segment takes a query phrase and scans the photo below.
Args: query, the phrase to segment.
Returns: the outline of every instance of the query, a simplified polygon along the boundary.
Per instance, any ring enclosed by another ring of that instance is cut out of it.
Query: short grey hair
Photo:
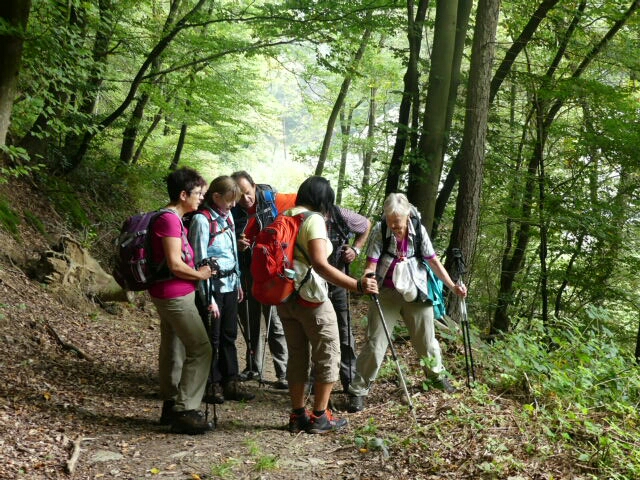
[[[383,207],[383,211],[385,216],[395,214],[404,216],[408,216],[412,210],[412,204],[408,200],[405,194],[399,193],[392,193],[387,196],[384,202]]]

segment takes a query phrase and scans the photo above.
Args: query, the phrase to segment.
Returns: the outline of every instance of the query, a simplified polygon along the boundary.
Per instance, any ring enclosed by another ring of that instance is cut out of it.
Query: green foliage
[[[12,166],[8,167],[0,166],[0,184],[5,184],[9,182],[10,178],[26,177],[39,171],[43,166],[42,164],[30,165],[30,158],[27,152],[23,148],[10,145],[0,145],[0,157],[5,157],[6,159]]]
[[[547,440],[574,453],[577,463],[587,469],[599,471],[598,478],[635,478],[640,470],[640,455],[633,446],[639,434],[640,418],[637,411],[636,404],[640,389],[640,380],[632,356],[621,351],[613,334],[606,328],[586,328],[567,322],[554,330],[551,337],[554,348],[547,348],[544,336],[533,332],[511,334],[495,342],[487,355],[480,360],[486,368],[484,373],[490,387],[501,392],[518,396],[525,394],[522,415],[526,422],[537,422],[541,433]],[[487,464],[482,468],[493,469],[497,465]]]
[[[12,209],[10,204],[5,198],[0,198],[0,224],[10,233],[15,236],[18,235],[18,227],[21,223],[19,215]]]
[[[35,213],[28,210],[25,210],[23,214],[27,223],[29,224],[42,235],[46,237],[46,228],[40,217]]]
[[[210,470],[212,476],[226,479],[229,478],[235,478],[234,468],[242,462],[239,459],[231,457],[219,464],[213,465]]]

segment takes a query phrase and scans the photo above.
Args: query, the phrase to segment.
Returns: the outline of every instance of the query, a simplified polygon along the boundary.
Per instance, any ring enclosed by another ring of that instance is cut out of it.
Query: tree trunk
[[[137,102],[128,122],[123,132],[123,137],[120,154],[120,160],[123,164],[127,165],[131,163],[139,127],[143,117],[146,106],[150,98],[149,94],[145,92],[140,97]]]
[[[458,7],[456,35],[454,54],[454,59],[452,65],[452,75],[451,86],[449,94],[445,124],[445,143],[443,147],[441,161],[444,165],[444,155],[448,148],[449,133],[451,129],[452,124],[457,101],[457,95],[461,77],[460,73],[461,65],[465,47],[470,14],[473,2],[472,0],[458,0]],[[434,212],[434,219],[430,236],[433,242],[437,239],[438,225],[442,215],[437,215],[438,208],[437,201],[440,197],[438,195]],[[454,178],[457,180],[457,173]]]
[[[202,7],[206,2],[206,0],[198,0],[195,6],[179,20],[171,30],[166,35],[162,37],[149,53],[133,79],[126,97],[116,109],[98,124],[96,128],[90,131],[86,132],[80,145],[76,153],[70,157],[70,160],[64,171],[69,172],[78,167],[83,160],[89,148],[91,142],[95,136],[109,126],[117,119],[121,116],[135,98],[137,91],[144,79],[146,72],[151,66],[163,53],[177,35],[184,29],[191,27],[190,20]]]
[[[162,118],[162,114],[160,110],[154,117],[153,121],[143,136],[136,150],[131,162],[133,164],[137,163],[142,153],[145,144],[148,139],[159,123]]]
[[[409,47],[409,56],[406,70],[403,81],[404,88],[399,110],[399,115],[394,148],[388,171],[384,197],[399,190],[400,179],[407,140],[412,137],[409,123],[411,110],[419,112],[418,69],[423,27],[427,9],[429,4],[429,0],[420,0],[415,17],[413,12],[414,0],[409,0],[407,6],[407,20],[408,26],[407,31]],[[413,126],[417,126],[417,122],[413,122]]]
[[[542,303],[542,322],[545,333],[548,333],[549,321],[549,302],[547,257],[548,253],[548,234],[549,228],[546,210],[546,196],[545,159],[542,153],[538,167],[538,187],[539,191],[538,202],[538,217],[540,232],[540,245],[539,249],[540,271],[540,292]],[[544,134],[543,125],[543,116],[542,105],[536,104],[536,123],[538,127],[536,130],[540,136]]]
[[[346,182],[346,166],[349,147],[350,143],[351,127],[354,109],[362,102],[359,101],[354,108],[350,108],[347,116],[343,107],[340,112],[341,144],[341,151],[340,164],[337,188],[336,189],[336,204],[340,205],[342,201],[342,195]]]
[[[451,86],[451,67],[453,58],[456,30],[457,9],[458,1],[453,0],[437,3],[431,66],[429,76],[427,97],[417,155],[412,161],[409,168],[408,198],[418,209],[422,214],[422,220],[430,233],[433,222],[436,195],[442,167],[442,154],[444,142],[447,103]]]
[[[322,175],[327,158],[337,118],[346,98],[353,76],[357,71],[361,60],[364,54],[371,35],[371,29],[367,24],[358,49],[348,68],[342,83],[340,90],[328,119],[324,138],[315,172],[315,175]],[[367,14],[367,23],[371,16],[370,10]]]
[[[490,97],[489,105],[491,105],[502,83],[506,77],[511,71],[513,64],[518,55],[526,46],[542,21],[553,7],[557,4],[559,0],[544,0],[530,18],[527,24],[505,55],[491,82]],[[459,176],[462,151],[461,149],[455,157],[445,179],[441,190],[436,201],[434,216],[436,224],[444,213],[445,208],[456,184]]]
[[[182,150],[183,150],[187,132],[187,123],[183,123],[181,127],[180,133],[175,152],[171,163],[168,169],[172,171],[177,169],[180,159]]]
[[[459,248],[467,259],[468,265],[472,264],[479,226],[481,191],[482,189],[489,102],[489,92],[495,48],[495,41],[501,0],[480,0],[478,5],[472,49],[464,131],[461,150],[463,152],[460,182],[452,231],[449,244],[449,252],[453,248]],[[453,264],[453,255],[447,255],[445,265],[450,271]]]
[[[367,136],[366,149],[364,153],[362,169],[363,172],[361,188],[363,199],[360,206],[369,204],[371,175],[371,167],[374,160],[374,143],[376,124],[376,115],[377,105],[376,101],[377,87],[373,86],[370,90],[370,94]]]
[[[100,21],[95,36],[92,57],[93,63],[91,67],[89,76],[86,82],[86,87],[82,93],[81,102],[79,108],[79,113],[85,115],[87,119],[92,118],[95,114],[98,96],[104,80],[104,69],[107,63],[109,52],[109,45],[114,33],[113,17],[114,0],[99,0],[98,4],[100,15]],[[81,143],[82,137],[77,133],[70,133],[66,136],[63,150],[67,156],[73,155]]]
[[[0,19],[20,33],[0,36],[0,146],[4,146],[9,128],[12,108],[15,96],[22,55],[24,36],[26,29],[32,0],[4,0],[0,5]]]

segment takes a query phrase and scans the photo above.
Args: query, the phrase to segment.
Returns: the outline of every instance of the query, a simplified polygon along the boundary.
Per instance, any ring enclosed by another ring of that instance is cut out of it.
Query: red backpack
[[[272,223],[259,232],[254,243],[250,268],[253,281],[251,293],[256,300],[265,305],[278,305],[284,303],[295,291],[294,253],[296,246],[301,250],[306,259],[310,262],[305,250],[296,242],[300,228],[305,219],[316,212],[305,211],[293,216],[278,215]],[[300,284],[301,287],[309,276],[312,269],[309,269],[307,274]]]

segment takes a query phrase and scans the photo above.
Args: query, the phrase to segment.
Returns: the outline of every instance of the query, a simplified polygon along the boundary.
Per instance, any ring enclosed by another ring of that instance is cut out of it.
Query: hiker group
[[[267,184],[257,184],[245,170],[218,177],[208,183],[196,170],[181,167],[167,176],[168,203],[163,209],[130,219],[124,226],[119,241],[119,263],[113,276],[126,288],[148,291],[160,317],[159,385],[163,402],[160,422],[176,433],[199,434],[216,427],[200,409],[201,402],[214,405],[229,401],[250,401],[255,397],[242,381],[249,379],[264,381],[264,348],[270,348],[276,379],[271,386],[289,391],[291,406],[288,429],[292,432],[325,433],[345,427],[348,420],[334,416],[328,406],[334,384],[340,380],[349,412],[360,411],[383,362],[394,326],[403,319],[418,356],[428,358],[424,373],[438,387],[450,393],[456,390],[447,379],[434,329],[434,290],[429,275],[435,274],[445,286],[464,299],[467,290],[461,282],[455,283],[441,264],[416,210],[403,194],[392,193],[385,199],[382,219],[373,226],[366,217],[335,204],[335,194],[328,180],[319,176],[308,177],[295,193],[280,193]],[[349,306],[349,292],[371,295],[366,342],[356,356]],[[360,254],[368,244],[362,278],[350,277],[350,265]],[[240,371],[236,344],[239,328],[246,343],[245,369]],[[307,410],[306,399],[309,386],[314,396],[311,408]],[[265,342],[260,341],[263,317]]]

